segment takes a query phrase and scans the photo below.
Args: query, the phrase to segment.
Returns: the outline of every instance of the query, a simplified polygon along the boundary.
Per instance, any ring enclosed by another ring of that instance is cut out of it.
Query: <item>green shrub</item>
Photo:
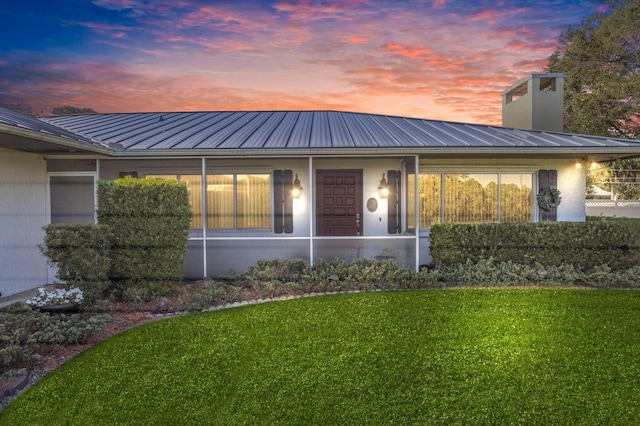
[[[195,288],[184,288],[182,294],[178,299],[176,310],[185,311],[201,311],[213,306],[217,306],[237,302],[241,300],[242,290],[241,286],[234,285],[224,282],[218,282],[211,280],[205,280],[194,284]]]
[[[16,303],[0,309],[0,367],[4,369],[12,365],[38,362],[45,356],[50,346],[70,344],[79,344],[86,343],[89,337],[96,332],[102,329],[109,317],[105,315],[98,315],[90,317],[79,315],[52,315],[35,310],[23,303]]]
[[[99,204],[98,217],[100,223],[109,227],[113,235],[113,244],[111,254],[110,278],[115,284],[118,295],[125,300],[145,301],[171,292],[182,279],[187,248],[188,233],[191,221],[191,211],[186,183],[172,180],[136,179],[127,177],[113,181],[100,181],[98,189]]]
[[[67,288],[76,287],[81,289],[84,295],[83,306],[92,306],[98,300],[102,298],[109,285],[108,274],[110,266],[110,259],[111,233],[107,226],[91,224],[52,224],[44,227],[45,235],[43,242],[39,247],[42,253],[48,260],[49,264],[57,268],[57,277],[65,283]]]
[[[57,277],[70,285],[74,285],[78,282],[106,282],[110,265],[109,256],[111,237],[108,227],[92,224],[52,224],[44,227],[45,235],[43,242],[39,247],[42,254],[47,258],[49,263],[57,268]]]
[[[482,259],[494,258],[498,261],[532,265],[537,263],[547,265],[556,265],[570,264],[586,270],[605,263],[614,270],[623,270],[640,264],[640,221],[610,221],[603,219],[598,221],[578,222],[558,222],[460,225],[434,225],[431,230],[431,253],[434,263],[438,265],[451,265],[468,261],[476,262]]]
[[[605,265],[586,270],[582,267],[571,264],[552,265],[526,264],[489,258],[475,261],[469,259],[462,263],[425,268],[418,272],[405,268],[400,268],[391,260],[381,262],[366,259],[351,263],[340,259],[320,260],[312,266],[304,260],[286,261],[282,262],[275,260],[261,261],[246,273],[226,277],[225,284],[239,290],[234,296],[248,298],[262,298],[318,292],[423,289],[468,286],[473,287],[539,286],[584,286],[600,288],[640,288],[640,265],[625,269],[615,270]],[[289,262],[295,262],[296,270],[305,272],[293,276],[284,272],[290,270]]]

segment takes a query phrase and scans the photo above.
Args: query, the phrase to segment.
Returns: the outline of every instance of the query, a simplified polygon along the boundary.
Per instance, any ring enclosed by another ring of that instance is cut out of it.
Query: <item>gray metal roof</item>
[[[48,135],[51,135],[85,143],[103,145],[103,144],[62,128],[39,119],[38,118],[0,107],[0,124],[4,124],[15,127],[29,130]]]
[[[4,124],[32,130],[41,134],[46,133],[80,142],[88,147],[105,147],[114,155],[242,155],[257,150],[263,155],[288,153],[305,154],[324,154],[359,153],[381,154],[391,152],[410,155],[423,153],[438,154],[533,154],[537,153],[556,154],[593,153],[623,155],[640,155],[640,141],[634,140],[517,129],[493,126],[370,114],[329,111],[188,112],[100,114],[47,117],[36,118],[0,108],[0,127]]]
[[[565,134],[482,125],[368,114],[330,111],[263,111],[259,112],[199,112],[100,114],[51,117],[41,117],[42,121],[89,139],[106,143],[120,144],[125,151],[190,150],[249,150],[254,149],[323,150],[330,149],[338,151],[344,148],[366,149],[371,148],[435,149],[442,148],[492,148],[498,151],[502,148],[618,148],[627,147],[640,148],[640,141],[570,134]]]

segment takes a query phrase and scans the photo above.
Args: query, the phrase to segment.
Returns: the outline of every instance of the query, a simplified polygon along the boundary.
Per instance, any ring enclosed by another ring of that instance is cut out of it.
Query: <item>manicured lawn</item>
[[[187,316],[146,324],[101,343],[54,371],[17,399],[0,414],[0,425],[104,424],[163,425],[248,424],[342,424],[548,424],[621,425],[636,424],[640,418],[640,293],[635,291],[605,291],[562,289],[461,289],[339,295],[264,304]]]

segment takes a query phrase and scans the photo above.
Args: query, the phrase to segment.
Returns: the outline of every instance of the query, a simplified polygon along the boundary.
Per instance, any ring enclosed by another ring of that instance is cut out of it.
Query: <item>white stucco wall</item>
[[[46,224],[46,165],[41,155],[24,153],[12,150],[0,149],[0,293],[4,297],[44,285],[47,280],[47,267],[45,258],[41,255],[37,247],[42,241],[44,234],[42,227]]]
[[[562,200],[557,210],[557,221],[584,221],[586,217],[586,209],[585,205],[586,193],[586,167],[576,168],[576,160],[546,160],[542,169],[556,169],[558,172],[558,189],[561,194]]]

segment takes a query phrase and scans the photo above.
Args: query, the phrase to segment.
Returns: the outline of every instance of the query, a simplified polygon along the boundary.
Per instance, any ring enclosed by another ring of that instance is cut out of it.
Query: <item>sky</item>
[[[101,113],[124,112],[302,110],[336,110],[496,125],[501,125],[501,92],[530,73],[542,73],[562,31],[579,25],[589,15],[606,9],[605,0],[511,0],[347,0],[325,1],[308,0],[232,1],[176,0],[20,0],[5,3],[0,10],[0,106],[19,105],[39,115],[50,115],[53,107],[67,105],[90,108]]]

